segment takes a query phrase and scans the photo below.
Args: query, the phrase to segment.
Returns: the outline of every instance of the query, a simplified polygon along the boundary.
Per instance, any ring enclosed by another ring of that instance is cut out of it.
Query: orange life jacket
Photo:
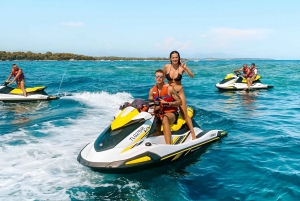
[[[153,100],[155,101],[159,101],[161,99],[167,102],[172,102],[174,101],[173,97],[168,94],[168,90],[169,84],[164,84],[159,94],[158,86],[157,88],[156,84],[152,89]],[[163,112],[166,113],[174,112],[178,111],[178,107],[174,106],[172,106],[164,105],[162,109]]]
[[[12,68],[12,73],[14,77],[16,77],[20,69],[18,68],[17,70],[13,69]],[[24,79],[25,78],[23,73],[23,71],[17,79],[17,81],[20,81]]]

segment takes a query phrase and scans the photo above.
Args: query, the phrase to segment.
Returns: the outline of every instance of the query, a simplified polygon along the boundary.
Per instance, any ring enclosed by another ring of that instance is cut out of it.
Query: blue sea
[[[27,87],[47,85],[46,93],[53,95],[60,95],[61,99],[49,102],[21,103],[0,103],[0,200],[142,200],[147,201],[170,200],[174,201],[193,200],[276,200],[289,201],[300,200],[300,80],[300,61],[256,60],[188,60],[187,64],[196,76],[191,78],[184,74],[183,81],[188,105],[194,107],[197,112],[195,120],[204,129],[221,129],[228,132],[228,136],[208,147],[205,152],[190,160],[132,174],[118,175],[95,172],[77,162],[77,155],[86,144],[94,140],[109,124],[121,104],[139,98],[147,99],[149,89],[155,84],[154,75],[155,70],[164,66],[169,61],[0,61],[0,81],[5,81],[9,74],[13,63],[17,63],[25,73]],[[253,61],[256,65],[264,83],[274,85],[274,89],[245,92],[219,92],[214,85],[234,70],[241,67],[243,63],[250,65]]]

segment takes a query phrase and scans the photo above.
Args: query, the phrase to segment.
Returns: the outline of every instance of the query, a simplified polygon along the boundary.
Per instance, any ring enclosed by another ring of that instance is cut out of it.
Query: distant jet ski
[[[238,73],[235,75],[231,73],[232,74],[229,74],[220,82],[216,84],[216,87],[220,90],[226,90],[230,91],[235,90],[247,90],[248,86],[247,85],[247,80],[238,74]],[[252,89],[256,89],[254,90],[263,89],[268,89],[273,88],[273,86],[264,84],[260,81],[261,76],[259,75],[257,75],[253,82],[251,87],[249,88]]]
[[[180,114],[176,124],[171,124],[172,135],[171,146],[165,143],[164,135],[155,135],[157,118],[156,115],[151,115],[145,107],[141,110],[129,105],[120,109],[111,123],[98,137],[95,141],[88,144],[81,150],[77,158],[78,162],[96,171],[111,173],[130,173],[162,165],[169,164],[191,155],[196,152],[204,149],[209,145],[227,135],[226,131],[218,130],[213,130],[203,131],[197,123],[193,120],[194,129],[197,139],[193,140],[191,136],[190,131],[181,115]],[[192,119],[194,116],[194,110],[188,106],[188,114]]]
[[[7,87],[8,82],[6,82],[1,86],[0,87],[0,101],[7,102],[21,102],[40,101],[47,101],[59,99],[59,97],[55,96],[51,96],[47,94],[44,90],[46,88],[45,86],[41,86],[30,88],[26,88],[27,96],[28,97],[24,97],[23,92],[21,89],[15,88],[8,86]]]

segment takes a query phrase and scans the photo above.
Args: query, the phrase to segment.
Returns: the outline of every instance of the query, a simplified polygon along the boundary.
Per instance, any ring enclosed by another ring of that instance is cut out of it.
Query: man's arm
[[[11,72],[8,78],[7,79],[8,82],[11,78],[13,74],[12,71]]]
[[[240,68],[233,71],[234,72],[238,72],[243,70],[243,68]]]
[[[148,99],[152,101],[153,101],[153,98],[152,87],[149,92]]]
[[[175,101],[173,102],[169,102],[169,105],[172,106],[180,106],[182,103],[182,101],[180,97],[177,93],[174,88],[169,86],[169,90],[171,95]]]

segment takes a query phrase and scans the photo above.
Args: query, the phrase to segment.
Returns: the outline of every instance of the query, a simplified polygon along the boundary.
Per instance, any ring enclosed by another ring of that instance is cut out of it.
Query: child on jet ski
[[[176,122],[178,118],[179,115],[178,110],[178,106],[182,105],[182,100],[171,85],[167,84],[164,83],[165,75],[163,71],[164,70],[158,69],[160,70],[156,70],[155,75],[156,85],[151,88],[149,92],[149,100],[155,101],[159,101],[160,102],[160,106],[154,110],[159,111],[159,112],[158,116],[161,121],[163,128],[164,137],[166,142],[166,144],[171,144],[171,131],[170,124],[172,124]]]
[[[7,82],[9,82],[9,85],[13,84],[16,80],[17,84],[17,88],[22,89],[23,93],[24,96],[27,97],[27,93],[25,89],[25,77],[23,72],[21,68],[20,68],[15,64],[12,65],[12,70],[9,76],[6,81]],[[14,77],[14,78],[10,83],[9,81],[13,75]]]

